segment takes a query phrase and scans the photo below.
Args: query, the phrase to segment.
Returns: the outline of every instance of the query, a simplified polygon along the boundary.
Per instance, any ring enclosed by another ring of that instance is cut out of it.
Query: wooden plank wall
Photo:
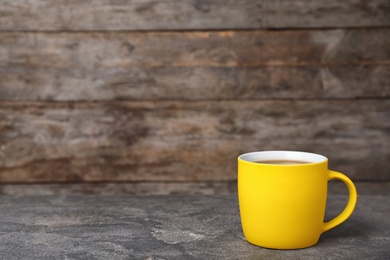
[[[192,193],[227,193],[235,191],[237,155],[244,152],[273,149],[303,150],[324,154],[329,158],[331,168],[344,172],[356,181],[381,182],[390,180],[390,0],[357,1],[259,0],[228,1],[212,0],[128,0],[97,0],[93,1],[63,0],[2,0],[0,4],[0,183],[0,193],[22,193],[26,184],[41,184],[35,192],[52,193],[69,185],[69,192],[99,193],[103,184],[118,192],[135,194]]]

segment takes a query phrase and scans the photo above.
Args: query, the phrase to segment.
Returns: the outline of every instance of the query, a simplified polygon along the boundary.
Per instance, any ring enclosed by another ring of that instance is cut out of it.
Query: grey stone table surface
[[[0,196],[0,259],[155,259],[390,259],[390,196],[360,196],[355,212],[345,223],[323,234],[318,244],[309,248],[297,250],[274,250],[257,247],[246,242],[242,232],[236,195],[210,196],[97,196]],[[346,201],[346,196],[329,196],[328,201],[326,219],[330,219],[341,211]]]

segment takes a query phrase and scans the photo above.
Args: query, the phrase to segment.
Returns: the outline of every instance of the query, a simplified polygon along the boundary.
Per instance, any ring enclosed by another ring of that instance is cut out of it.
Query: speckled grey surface
[[[298,250],[272,250],[254,246],[246,242],[242,233],[236,195],[224,196],[165,196],[161,197],[107,196],[28,196],[16,197],[0,196],[0,259],[154,259],[390,259],[390,196],[361,196],[354,214],[343,224],[328,232],[323,234],[318,244],[310,248]],[[346,197],[336,196],[329,198],[326,219],[330,218],[338,213],[344,205]]]

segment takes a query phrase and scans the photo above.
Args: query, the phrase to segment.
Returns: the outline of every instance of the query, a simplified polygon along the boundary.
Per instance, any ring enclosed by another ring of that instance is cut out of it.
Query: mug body
[[[317,154],[291,151],[266,151],[243,154],[238,159],[238,191],[241,223],[246,240],[252,244],[268,248],[281,249],[295,249],[308,247],[317,243],[322,232],[326,204],[328,173],[328,161],[326,157]],[[308,163],[287,165],[261,163],[261,161],[272,161],[274,160],[303,161]]]

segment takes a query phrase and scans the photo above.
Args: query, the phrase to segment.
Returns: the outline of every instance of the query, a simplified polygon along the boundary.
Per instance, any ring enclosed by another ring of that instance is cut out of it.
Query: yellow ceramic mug
[[[357,194],[355,186],[348,177],[338,172],[328,170],[328,159],[321,155],[311,153],[291,151],[263,151],[244,154],[238,157],[238,187],[239,203],[242,226],[245,237],[248,242],[262,247],[278,249],[295,249],[308,247],[317,243],[321,234],[345,221],[353,213],[357,200]],[[347,185],[349,192],[349,201],[342,213],[328,222],[324,222],[327,192],[327,182],[332,179],[339,179]],[[299,161],[289,163],[285,161]]]

